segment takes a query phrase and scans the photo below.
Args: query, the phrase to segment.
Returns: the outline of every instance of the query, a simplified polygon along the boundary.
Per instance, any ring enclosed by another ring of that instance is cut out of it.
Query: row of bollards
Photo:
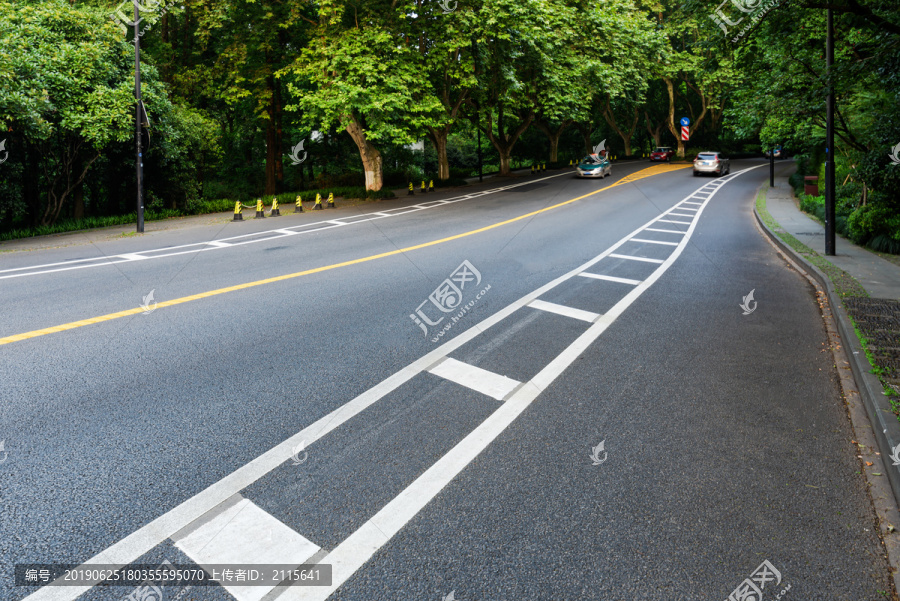
[[[254,208],[252,207],[246,207],[240,202],[236,202],[235,204],[233,221],[242,221],[243,217],[242,213],[244,208]],[[264,205],[262,199],[258,199],[255,206],[256,212],[255,219],[261,219],[266,217]],[[269,215],[271,217],[281,216],[278,200],[274,198]],[[317,193],[313,210],[323,210],[323,200],[321,194]],[[295,209],[294,213],[300,213],[304,212],[302,202],[301,195],[296,197]],[[327,208],[336,208],[334,197],[334,193],[329,193],[326,203]]]

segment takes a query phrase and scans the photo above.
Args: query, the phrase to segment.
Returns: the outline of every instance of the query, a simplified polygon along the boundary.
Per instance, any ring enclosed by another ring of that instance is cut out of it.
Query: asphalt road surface
[[[191,227],[114,240],[0,255],[0,441],[0,600],[209,600],[638,600],[742,599],[757,586],[765,599],[884,600],[892,587],[813,288],[784,262],[753,225],[752,204],[768,173],[762,161],[733,161],[731,176],[694,178],[684,165],[615,164],[612,178],[582,181],[563,170],[350,208]],[[138,587],[14,586],[14,564],[99,564],[330,565],[331,586],[179,586],[151,580]]]

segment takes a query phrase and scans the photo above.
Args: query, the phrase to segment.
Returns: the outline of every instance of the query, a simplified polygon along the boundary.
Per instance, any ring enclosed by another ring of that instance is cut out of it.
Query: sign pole
[[[826,66],[828,93],[826,107],[826,145],[825,184],[826,188],[825,199],[825,255],[835,256],[835,175],[834,152],[835,148],[834,131],[834,115],[835,105],[833,76],[834,46],[833,15],[832,9],[828,7],[827,18]]]
[[[135,138],[136,148],[136,177],[137,199],[137,222],[136,229],[137,233],[144,233],[143,175],[143,170],[141,140],[141,129],[142,125],[141,104],[140,57],[139,14],[138,1],[134,0],[134,33],[135,55],[135,87],[136,109],[136,134]]]

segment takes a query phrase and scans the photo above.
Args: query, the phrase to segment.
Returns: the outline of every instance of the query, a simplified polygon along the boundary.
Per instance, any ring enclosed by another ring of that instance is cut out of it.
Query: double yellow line
[[[614,187],[636,181],[653,175],[690,167],[690,165],[661,165],[643,169],[620,180],[611,185],[572,199],[510,219],[477,229],[432,241],[387,252],[321,267],[217,289],[158,303],[155,308],[165,308],[224,294],[292,279],[304,276],[367,262],[445,243],[484,232],[529,218],[573,203]],[[135,315],[145,312],[145,307],[136,308],[51,327],[0,338],[0,346],[29,339]]]

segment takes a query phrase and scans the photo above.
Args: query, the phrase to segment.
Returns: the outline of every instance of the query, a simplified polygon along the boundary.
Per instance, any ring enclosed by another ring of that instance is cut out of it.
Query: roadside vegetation
[[[149,118],[149,146],[144,154],[146,217],[155,219],[232,209],[234,203],[284,195],[352,188],[356,196],[379,194],[425,180],[440,186],[457,185],[478,172],[480,154],[484,171],[504,174],[528,165],[566,166],[604,142],[614,158],[643,157],[657,146],[672,146],[683,159],[708,148],[735,158],[754,156],[778,144],[800,157],[800,176],[820,171],[824,147],[824,9],[814,0],[786,0],[765,10],[755,2],[716,7],[700,1],[609,0],[602,5],[580,0],[143,0],[140,24],[142,94]],[[132,3],[107,0],[4,0],[0,10],[0,239],[132,221],[135,208],[134,61]],[[882,0],[835,3],[838,165],[841,226],[853,240],[890,253],[900,251],[900,168],[888,157],[900,141],[900,26],[894,6]],[[681,141],[681,117],[688,117],[690,142]]]

